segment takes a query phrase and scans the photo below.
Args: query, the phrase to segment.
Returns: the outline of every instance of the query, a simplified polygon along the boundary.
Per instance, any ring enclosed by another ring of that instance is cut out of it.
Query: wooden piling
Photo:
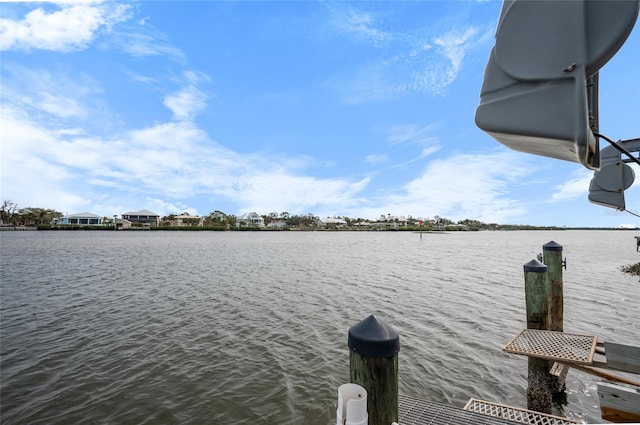
[[[533,260],[524,265],[526,314],[527,320],[527,329],[548,330],[548,295],[547,266],[536,260]]]
[[[543,246],[543,262],[548,268],[547,274],[548,280],[548,330],[555,331],[563,332],[563,268],[565,264],[562,257],[563,247],[554,241],[551,241]],[[564,397],[564,390],[566,386],[566,377],[568,373],[569,367],[563,364],[558,366],[556,373],[549,376],[550,382],[554,396]]]
[[[368,425],[387,425],[398,421],[398,367],[399,335],[393,328],[381,321],[375,315],[371,315],[349,329],[348,338],[348,345],[350,349],[350,381],[366,389],[367,395]]]
[[[563,332],[563,261],[562,256],[563,246],[553,241],[543,245],[543,263],[547,266],[547,270],[549,280],[548,285],[549,296],[548,305],[549,318],[548,323],[548,330]]]
[[[547,267],[535,259],[524,265],[527,329],[548,330],[548,288]],[[528,374],[527,403],[528,409],[548,414],[552,413],[552,394],[549,377],[550,364],[548,360],[528,356]]]

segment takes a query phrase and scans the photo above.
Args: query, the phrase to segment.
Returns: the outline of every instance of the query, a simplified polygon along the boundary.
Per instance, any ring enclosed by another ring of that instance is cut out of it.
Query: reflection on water
[[[569,266],[565,274],[565,331],[594,334],[611,341],[640,345],[640,317],[637,280],[620,272],[619,267],[638,261],[632,233],[623,231],[550,231],[546,232],[469,232],[419,235],[408,232],[4,232],[1,236],[1,382],[2,424],[88,423],[327,424],[334,422],[338,385],[348,381],[348,353],[346,342],[348,328],[373,313],[400,331],[400,393],[463,407],[469,396],[525,407],[526,358],[503,353],[500,348],[525,325],[522,265],[536,257],[544,243],[554,240],[563,245]],[[562,413],[592,422],[600,420],[595,379],[572,369],[567,382],[568,404]]]

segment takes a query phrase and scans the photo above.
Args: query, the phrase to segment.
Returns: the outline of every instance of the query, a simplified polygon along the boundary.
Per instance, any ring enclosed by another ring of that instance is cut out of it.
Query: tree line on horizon
[[[467,230],[516,230],[551,229],[558,228],[554,226],[507,225],[495,223],[485,223],[478,220],[470,219],[456,221],[436,215],[432,218],[396,217],[390,215],[380,215],[378,220],[340,216],[332,217],[343,219],[346,223],[348,228],[354,228],[357,223],[394,222],[406,221],[406,229],[419,230],[459,230],[463,228]],[[57,218],[64,217],[63,213],[50,208],[34,207],[19,208],[17,204],[9,200],[5,200],[0,207],[0,224],[19,226],[42,226],[49,225]],[[316,228],[319,217],[311,213],[303,214],[291,214],[287,212],[272,212],[261,216],[264,220],[265,225],[274,222],[283,221],[289,228]],[[220,228],[235,229],[238,223],[238,217],[234,215],[215,210],[202,217],[202,228]],[[169,214],[160,218],[160,227],[171,228],[171,223],[178,214]],[[186,223],[193,227],[200,227],[200,218],[187,219]],[[106,217],[102,219],[106,222],[111,222],[112,218]]]

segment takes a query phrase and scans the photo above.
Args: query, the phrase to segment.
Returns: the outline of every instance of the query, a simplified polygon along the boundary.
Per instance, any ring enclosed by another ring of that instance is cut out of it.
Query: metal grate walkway
[[[399,396],[399,425],[443,425],[447,424],[464,425],[517,425],[519,423],[496,417],[493,417],[470,411],[438,403],[427,401],[405,396]]]
[[[584,335],[570,334],[561,332],[541,330],[524,329],[506,345],[502,350],[517,354],[543,358],[557,361],[589,365],[593,364],[593,359],[597,343],[597,337]]]
[[[494,417],[504,418],[515,422],[532,425],[562,425],[580,423],[578,422],[557,416],[545,414],[528,410],[500,404],[471,398],[463,409]]]

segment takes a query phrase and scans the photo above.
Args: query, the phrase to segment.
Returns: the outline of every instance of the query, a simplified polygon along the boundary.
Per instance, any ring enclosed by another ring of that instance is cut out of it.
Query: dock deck
[[[482,425],[510,425],[519,424],[542,425],[563,425],[577,423],[568,419],[498,404],[475,399],[470,399],[464,409],[406,396],[399,396],[399,425],[443,425],[447,424]]]
[[[478,425],[508,425],[519,424],[516,422],[493,417],[451,406],[406,396],[399,396],[398,404],[399,425],[436,425],[455,424]]]
[[[555,331],[528,329],[524,329],[503,347],[504,351],[525,356],[550,360],[555,362],[549,373],[554,374],[559,363],[605,379],[609,381],[632,386],[630,387],[598,382],[598,392],[603,420],[618,422],[640,422],[640,383],[628,374],[640,375],[640,347],[610,342],[601,341],[595,336],[572,334]],[[623,374],[612,372],[623,372]]]
[[[598,338],[594,336],[573,334],[542,330],[524,329],[503,348],[504,351],[510,352],[516,354],[532,356],[552,360],[592,366]]]

